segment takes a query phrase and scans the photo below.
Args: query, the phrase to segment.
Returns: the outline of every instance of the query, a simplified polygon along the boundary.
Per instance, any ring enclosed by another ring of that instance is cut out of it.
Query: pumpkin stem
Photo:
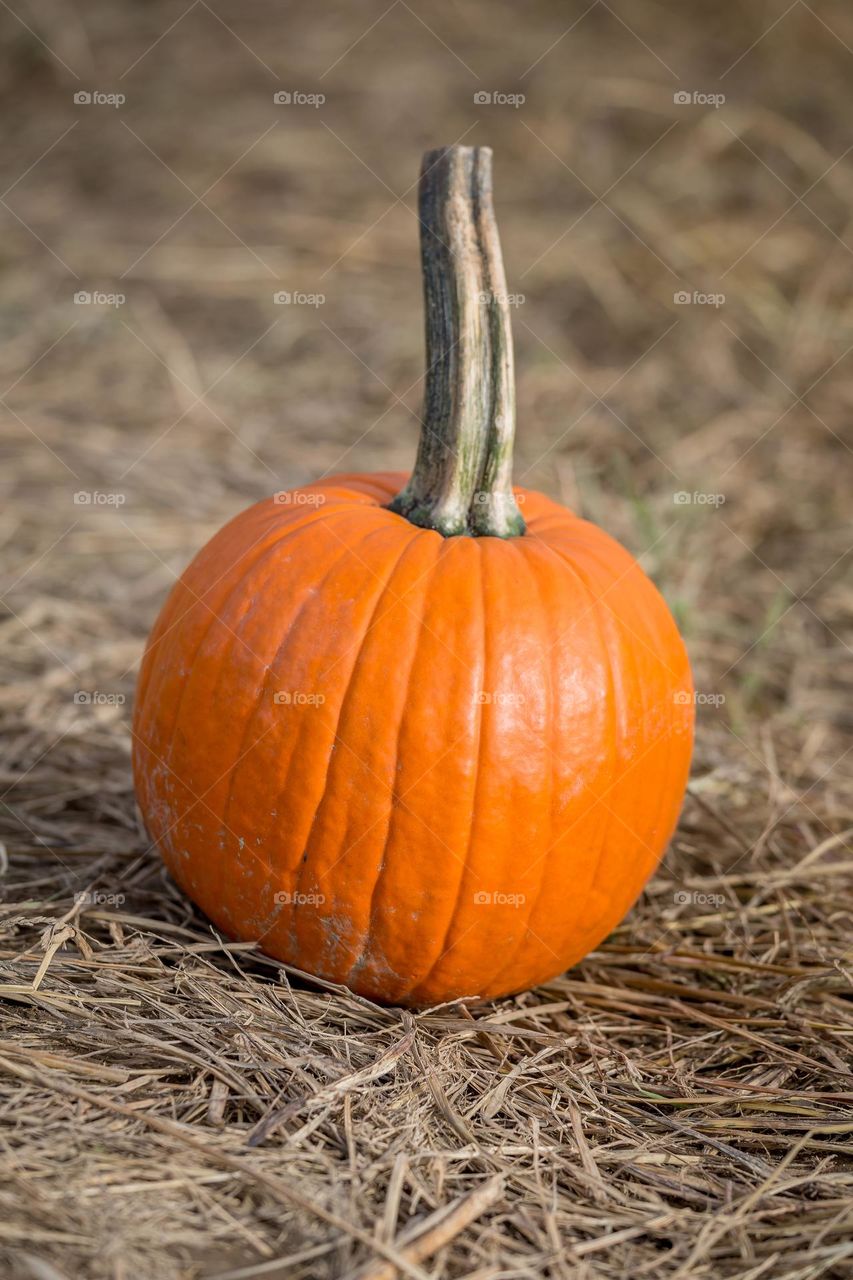
[[[407,485],[388,506],[418,526],[437,530],[445,536],[463,535],[513,537],[526,532],[511,486],[515,409],[513,351],[506,284],[492,201],[491,148],[452,146],[424,153],[418,190],[425,306],[427,367],[422,427],[415,467]]]

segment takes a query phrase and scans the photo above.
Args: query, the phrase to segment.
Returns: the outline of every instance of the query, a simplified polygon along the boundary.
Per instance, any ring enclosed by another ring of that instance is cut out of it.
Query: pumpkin
[[[136,788],[144,822],[178,884],[222,930],[303,971],[383,1002],[417,1006],[514,992],[549,979],[582,958],[612,930],[633,904],[670,838],[683,799],[692,745],[693,695],[686,651],[665,602],[632,556],[604,532],[545,496],[511,485],[514,395],[509,309],[491,198],[491,151],[457,146],[426,153],[419,185],[428,351],[423,426],[414,473],[340,474],[261,501],[232,520],[204,547],[176,584],[152,632],[141,668],[133,727]]]

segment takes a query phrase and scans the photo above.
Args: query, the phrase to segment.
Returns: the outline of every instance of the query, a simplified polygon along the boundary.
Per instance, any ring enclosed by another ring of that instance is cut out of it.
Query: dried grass
[[[237,1277],[727,1277],[807,1280],[851,1274],[853,1128],[849,951],[851,920],[850,655],[851,171],[849,147],[851,14],[839,4],[697,10],[548,4],[395,7],[321,79],[385,7],[256,4],[231,13],[198,3],[122,80],[120,75],[179,15],[167,4],[64,7],[33,0],[17,12],[82,78],[78,83],[6,9],[2,13],[8,177],[4,223],[2,541],[4,546],[0,830],[10,849],[2,938],[0,1253],[7,1273],[27,1280]],[[456,139],[477,120],[466,140],[496,145],[497,199],[510,284],[527,298],[515,314],[520,416],[517,474],[594,517],[639,553],[680,615],[703,696],[693,781],[675,842],[639,906],[597,954],[546,987],[511,1000],[406,1015],[322,987],[216,935],[168,880],[136,821],[129,772],[129,708],[140,645],[174,574],[223,520],[256,497],[332,469],[407,465],[413,453],[422,355],[416,231],[409,188],[423,147]],[[128,94],[122,111],[71,104],[79,85]],[[327,93],[323,110],[272,107],[277,87]],[[474,88],[526,93],[524,108],[473,107]],[[721,110],[673,104],[673,88],[727,93]],[[74,306],[78,288],[125,291],[122,308]],[[322,308],[275,307],[273,289],[325,293]],[[726,293],[724,307],[673,304],[680,289]],[[124,505],[74,505],[76,491],[123,494]],[[724,505],[673,502],[677,491],[724,494]],[[197,195],[234,164],[197,207],[169,229]]]

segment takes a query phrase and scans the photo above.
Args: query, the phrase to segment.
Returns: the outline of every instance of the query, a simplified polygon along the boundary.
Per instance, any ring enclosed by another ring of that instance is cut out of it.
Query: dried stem
[[[423,424],[415,468],[407,485],[389,506],[419,526],[435,529],[445,535],[518,536],[526,530],[511,488],[512,453],[515,425],[514,374],[508,300],[497,228],[492,207],[491,149],[457,146],[426,152],[422,166],[419,197],[425,306],[427,367]]]

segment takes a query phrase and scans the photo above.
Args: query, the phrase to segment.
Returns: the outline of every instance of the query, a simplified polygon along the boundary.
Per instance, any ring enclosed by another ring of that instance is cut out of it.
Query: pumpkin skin
[[[230,521],[201,551],[172,590],[152,633],[142,665],[134,719],[134,774],[143,819],[176,881],[222,931],[298,968],[383,1002],[425,1006],[461,997],[495,997],[546,981],[581,959],[615,927],[638,896],[671,836],[683,798],[692,748],[693,696],[686,650],[662,597],[629,553],[603,531],[538,493],[514,489],[528,527],[524,537],[444,537],[386,509],[404,474],[340,475],[257,504]]]

